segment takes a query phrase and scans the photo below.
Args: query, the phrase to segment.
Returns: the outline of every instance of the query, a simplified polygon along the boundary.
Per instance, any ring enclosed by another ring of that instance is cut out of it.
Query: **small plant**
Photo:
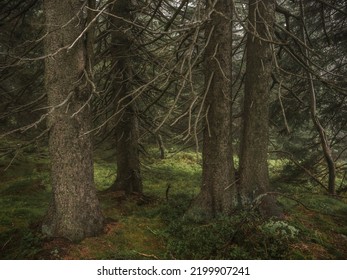
[[[60,253],[58,248],[54,248],[54,249],[50,251],[51,258],[54,259],[60,259],[61,257],[60,258]]]
[[[275,221],[271,220],[261,226],[260,230],[269,237],[277,238],[292,239],[296,238],[298,236],[299,230],[293,226],[290,225],[284,221]]]
[[[233,233],[230,222],[226,220],[219,219],[214,222],[202,224],[193,224],[189,221],[184,220],[172,222],[167,231],[168,237],[167,253],[169,257],[172,256],[179,259],[227,259],[230,257],[229,252],[227,249],[229,240]]]
[[[286,259],[289,252],[290,244],[294,242],[298,238],[299,234],[299,230],[295,227],[291,225],[284,221],[278,221],[270,220],[260,225],[258,228],[260,230],[259,235],[259,240],[262,247],[260,247],[262,253],[265,258],[270,259]]]
[[[168,257],[173,257],[179,259],[253,259],[253,252],[249,247],[253,249],[253,243],[249,246],[244,246],[244,241],[249,242],[247,236],[252,237],[250,233],[254,231],[257,219],[244,213],[240,213],[231,217],[221,216],[209,221],[203,222],[196,222],[186,219],[180,219],[172,220],[166,231],[167,245],[167,253]]]
[[[28,230],[24,230],[21,237],[20,246],[18,251],[18,255],[15,257],[20,259],[25,258],[31,259],[36,258],[36,255],[42,250],[41,245],[42,247],[43,238],[41,234]]]
[[[274,221],[272,220],[264,222],[256,213],[244,213],[240,212],[232,217],[220,217],[212,221],[205,223],[194,223],[190,221],[182,220],[173,220],[166,232],[168,257],[172,256],[178,259],[287,259],[290,251],[290,245],[298,239],[299,233],[298,229],[284,221]]]

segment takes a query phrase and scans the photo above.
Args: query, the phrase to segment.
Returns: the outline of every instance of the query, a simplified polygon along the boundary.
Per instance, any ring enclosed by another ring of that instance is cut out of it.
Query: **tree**
[[[112,6],[111,27],[110,25],[112,39],[111,40],[111,46],[109,51],[111,55],[113,78],[112,86],[113,92],[115,96],[114,101],[115,106],[114,131],[116,146],[117,174],[116,180],[109,190],[123,190],[127,195],[134,192],[142,194],[142,182],[140,168],[138,137],[139,139],[138,123],[135,104],[130,91],[132,75],[131,52],[131,39],[128,33],[131,31],[131,25],[126,21],[131,21],[130,6],[131,2],[126,0],[120,0],[115,2]]]
[[[277,56],[278,62],[273,85],[278,84],[279,100],[285,100],[277,110],[286,124],[286,133],[281,132],[275,139],[277,152],[286,155],[292,162],[309,176],[313,182],[333,195],[338,188],[338,180],[343,177],[343,164],[341,160],[345,149],[344,140],[346,136],[345,130],[346,118],[342,117],[345,105],[344,81],[342,77],[345,72],[345,50],[340,41],[344,33],[346,20],[343,1],[299,1],[295,3],[286,1],[276,6],[276,10],[279,14],[275,33],[281,44],[278,48]],[[298,171],[289,163],[286,169],[296,173],[289,176],[296,179],[300,178]],[[276,108],[275,101],[272,110]],[[306,117],[310,115],[311,120]]]
[[[44,40],[45,62],[45,86],[47,91],[50,114],[48,119],[49,137],[49,151],[51,162],[52,200],[49,209],[42,226],[43,232],[50,236],[67,238],[73,241],[79,241],[88,236],[95,236],[103,230],[103,220],[94,185],[93,170],[92,145],[91,136],[88,132],[91,128],[91,121],[89,101],[91,96],[91,91],[87,81],[86,72],[86,47],[83,40],[83,30],[85,29],[83,3],[79,1],[63,1],[45,0],[44,5],[44,11],[46,19],[46,28],[47,34]]]
[[[233,175],[234,171],[231,140],[232,140],[231,127],[231,77],[232,71],[231,67],[232,27],[232,16],[233,8],[232,1],[224,1],[220,0],[215,2],[214,7],[211,3],[206,7],[207,13],[211,12],[211,18],[208,20],[205,32],[206,47],[205,52],[205,90],[204,94],[206,114],[206,121],[204,126],[203,139],[203,148],[202,153],[203,161],[202,182],[201,191],[194,203],[190,212],[194,214],[206,216],[204,218],[210,218],[220,214],[230,215],[235,208],[237,204],[236,194]]]
[[[301,29],[302,31],[302,39],[304,44],[305,44],[303,53],[304,55],[304,60],[307,68],[306,73],[309,85],[308,89],[310,97],[310,111],[311,119],[318,133],[321,144],[322,149],[326,163],[328,167],[328,189],[330,194],[335,195],[336,193],[336,188],[335,184],[336,178],[336,171],[335,162],[332,154],[332,150],[329,143],[326,131],[322,125],[317,113],[317,102],[316,91],[313,79],[313,76],[308,69],[311,68],[310,56],[309,52],[307,48],[307,35],[305,31],[305,11],[303,1],[301,0],[300,3],[301,18],[303,24]]]
[[[0,36],[0,117],[1,131],[7,134],[11,131],[18,132],[18,127],[22,127],[21,132],[27,131],[27,128],[36,123],[36,128],[43,128],[38,125],[38,121],[41,117],[41,112],[27,112],[45,104],[45,96],[42,85],[43,83],[42,73],[43,69],[43,61],[38,59],[26,60],[25,57],[30,56],[42,56],[42,44],[32,39],[42,36],[42,17],[39,12],[40,8],[39,1],[35,0],[29,1],[10,1],[1,4],[0,23],[1,29]],[[21,133],[21,139],[29,141],[38,134],[32,133]]]
[[[269,97],[272,68],[273,52],[271,42],[275,11],[275,0],[249,0],[248,29],[246,49],[246,70],[244,96],[243,117],[243,127],[241,139],[240,166],[240,199],[243,207],[247,207],[256,201],[255,200],[268,192],[269,188],[268,154],[269,132]],[[261,199],[260,210],[267,216],[278,215],[274,200],[271,196],[267,195]]]

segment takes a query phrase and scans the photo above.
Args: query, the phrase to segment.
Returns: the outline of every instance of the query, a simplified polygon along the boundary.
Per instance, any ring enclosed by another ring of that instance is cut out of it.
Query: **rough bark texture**
[[[138,129],[138,122],[135,110],[135,106],[129,90],[131,77],[131,40],[127,34],[131,25],[122,19],[131,20],[130,11],[130,7],[131,1],[123,0],[118,0],[113,4],[112,13],[118,17],[111,17],[112,42],[111,53],[113,60],[113,88],[115,96],[115,101],[117,114],[114,120],[115,124],[116,155],[117,165],[117,175],[116,180],[109,190],[112,191],[124,191],[127,195],[134,192],[142,194],[142,182],[140,170],[139,149],[138,140],[139,136]]]
[[[274,199],[270,196],[260,196],[266,193],[269,189],[268,155],[269,121],[269,95],[272,66],[272,50],[271,43],[267,42],[272,38],[271,34],[272,32],[275,13],[275,0],[249,0],[249,22],[248,27],[249,31],[247,39],[247,58],[245,84],[243,125],[240,160],[240,187],[239,196],[241,207],[247,207],[251,204],[256,202],[255,199],[259,197],[260,209],[265,216],[277,215],[278,210],[275,204]]]
[[[216,10],[211,14],[211,18],[207,26],[205,35],[206,39],[207,47],[205,51],[205,92],[206,96],[205,101],[206,110],[207,114],[203,137],[203,159],[202,184],[201,191],[194,203],[189,213],[206,218],[210,218],[220,214],[230,215],[236,205],[236,199],[235,184],[233,184],[234,172],[232,153],[231,116],[231,80],[232,70],[231,66],[232,28],[232,1],[218,0],[214,8]],[[207,7],[208,11],[212,7]]]
[[[49,150],[51,162],[52,200],[46,217],[43,223],[42,229],[45,234],[54,237],[63,237],[75,241],[79,241],[88,236],[95,236],[103,230],[103,217],[101,213],[94,185],[93,170],[92,145],[90,134],[85,134],[91,128],[90,108],[87,102],[90,96],[90,92],[86,86],[84,74],[86,53],[83,40],[79,40],[73,47],[67,49],[76,39],[80,35],[84,28],[81,11],[81,1],[55,0],[45,0],[44,5],[46,20],[47,35],[44,42],[45,52],[48,56],[45,60],[45,84],[48,96],[48,104],[52,110],[47,123],[50,129],[49,142]]]

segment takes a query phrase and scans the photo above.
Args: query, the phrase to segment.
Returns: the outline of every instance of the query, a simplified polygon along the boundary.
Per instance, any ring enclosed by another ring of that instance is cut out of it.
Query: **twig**
[[[135,251],[133,251],[139,255],[149,258],[153,258],[157,260],[159,260],[159,258],[153,254],[147,254]]]

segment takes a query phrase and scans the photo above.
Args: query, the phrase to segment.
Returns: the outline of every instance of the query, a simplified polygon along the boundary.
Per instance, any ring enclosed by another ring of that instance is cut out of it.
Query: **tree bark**
[[[47,92],[49,109],[51,113],[48,120],[49,134],[49,151],[51,163],[52,200],[42,226],[42,231],[49,236],[66,238],[77,242],[88,236],[95,236],[103,230],[103,218],[99,205],[94,184],[92,148],[91,136],[87,133],[91,128],[91,114],[88,102],[91,92],[86,83],[85,75],[86,59],[86,49],[82,38],[76,41],[84,29],[82,9],[82,3],[78,1],[59,0],[61,1],[45,0],[44,7],[47,34],[44,41],[45,58],[45,85]]]
[[[231,110],[232,88],[231,84],[232,70],[231,62],[232,52],[232,12],[233,10],[232,1],[218,0],[214,7],[207,7],[207,12],[214,8],[206,28],[205,35],[206,40],[205,61],[205,95],[206,121],[204,129],[203,140],[203,148],[202,155],[203,159],[202,182],[201,191],[187,214],[206,219],[212,218],[219,214],[230,215],[237,203],[234,179],[234,170],[232,153]]]
[[[275,14],[275,0],[249,0],[248,32],[246,48],[247,56],[243,116],[243,124],[240,159],[240,182],[239,197],[241,206],[245,208],[256,202],[256,199],[259,198],[260,207],[259,208],[265,216],[279,216],[278,209],[275,204],[275,199],[267,195],[261,196],[269,191],[268,151],[269,129],[269,96],[272,67],[272,59],[273,55],[271,43],[272,33]]]
[[[131,27],[125,20],[131,20],[130,9],[131,1],[123,0],[117,0],[112,7],[112,12],[116,17],[111,17],[112,42],[111,51],[110,49],[113,62],[113,89],[115,96],[115,105],[116,115],[114,119],[115,125],[116,156],[117,164],[117,176],[115,181],[109,190],[112,191],[125,191],[126,195],[134,192],[138,193],[142,193],[142,181],[140,169],[139,150],[138,138],[139,140],[138,122],[135,105],[130,92],[131,73],[132,69],[131,60],[131,40],[127,33]]]

